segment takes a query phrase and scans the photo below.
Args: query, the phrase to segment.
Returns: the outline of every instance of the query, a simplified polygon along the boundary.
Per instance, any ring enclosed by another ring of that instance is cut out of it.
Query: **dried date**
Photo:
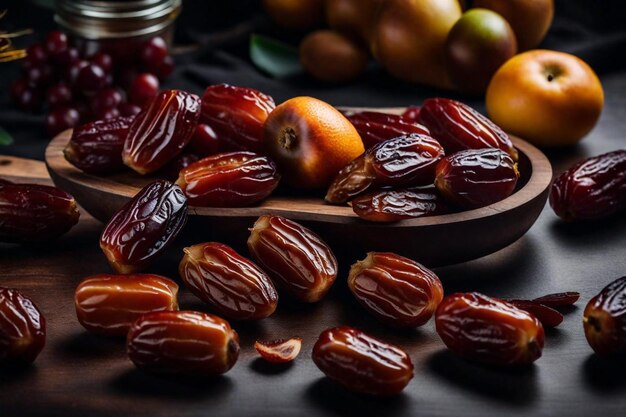
[[[312,358],[317,367],[331,379],[353,392],[379,396],[387,396],[400,393],[408,384],[413,377],[413,365],[409,356],[400,348],[368,335],[356,329],[345,326],[326,330],[321,333],[313,349]]]
[[[447,155],[467,149],[496,148],[508,153],[515,162],[518,158],[518,153],[507,134],[499,127],[487,118],[472,108],[458,101],[442,98],[434,98],[425,100],[419,112],[419,122],[428,128],[432,136],[440,142],[444,148]]]
[[[506,301],[512,304],[516,307],[526,311],[533,315],[541,322],[544,327],[556,327],[562,323],[565,317],[558,311],[539,302],[531,300],[510,299]]]
[[[532,301],[540,303],[549,307],[554,308],[563,307],[572,305],[577,302],[580,297],[580,293],[571,291],[567,292],[549,294],[533,299]]]
[[[586,339],[591,347],[597,354],[606,356],[615,355],[624,355],[626,352],[626,277],[622,277],[609,284],[598,294],[589,301],[583,313],[583,322]]]
[[[610,216],[626,209],[626,150],[618,150],[587,159],[575,165],[556,178],[552,185],[549,201],[555,213],[565,221],[586,220],[597,219]]]
[[[452,211],[446,201],[434,190],[424,190],[402,189],[397,190],[389,189],[382,189],[384,190],[375,191],[360,195],[351,200],[350,204],[354,212],[362,219],[375,222],[393,222],[405,219],[422,217],[443,214]]]
[[[443,158],[436,167],[435,185],[445,199],[467,209],[483,207],[502,200],[513,193],[519,177],[517,165],[508,154],[498,149],[488,148],[490,149],[472,149],[461,151]]]
[[[147,174],[157,170],[176,157],[191,140],[196,128],[200,113],[200,100],[196,95],[178,90],[167,90],[159,93],[136,117],[130,127],[123,146],[122,157],[124,164],[141,174]]]
[[[269,362],[282,364],[292,362],[298,355],[301,349],[302,339],[298,337],[294,337],[294,338],[269,341],[256,341],[254,347],[263,359]]]
[[[444,155],[443,149],[439,143],[429,136],[412,134],[384,141],[372,147],[339,172],[330,186],[326,195],[325,200],[330,203],[343,203],[371,187],[394,186],[414,186],[432,183],[435,173],[435,167]]]
[[[132,323],[142,315],[150,312],[178,310],[178,304],[177,300],[178,286],[175,282],[161,276],[148,274],[120,275],[102,274],[89,277],[81,281],[75,292],[74,300],[77,317],[82,326],[89,331],[106,336],[126,336]]]
[[[170,311],[145,314],[133,323],[128,333],[126,347],[128,357],[138,368],[157,373],[168,373],[206,376],[222,374],[231,369],[237,361],[240,349],[238,335],[230,326],[228,322],[214,315],[191,311]]]
[[[223,84],[210,86],[206,89],[202,98],[202,108],[201,121],[212,127],[220,141],[221,151],[244,151],[263,152],[263,126],[269,114],[276,107],[273,99],[257,90]]]
[[[32,243],[49,241],[66,233],[78,222],[80,215],[75,199],[69,194],[55,187],[36,184],[16,184],[8,183],[0,186],[0,241],[12,243]]]
[[[31,299],[14,289],[0,288],[0,363],[29,363],[34,361],[44,347],[46,339],[46,323],[45,319]]]
[[[457,293],[444,298],[437,309],[435,319],[437,332],[447,347],[457,354],[471,360],[498,365],[527,365],[535,361],[541,356],[544,343],[544,329],[539,320],[533,315],[505,301],[488,297],[478,293]]]
[[[352,265],[349,273],[348,284],[350,290],[361,305],[379,320],[394,327],[416,327],[425,324],[432,316],[443,297],[443,288],[439,279],[435,273],[416,262],[407,258],[391,253],[370,252],[365,259]]]
[[[123,146],[131,124],[135,117],[118,117],[111,119],[91,122],[74,129],[70,141],[63,152],[66,160],[76,167],[87,173],[94,174],[112,174],[126,169],[122,159]]]
[[[208,304],[219,313],[230,319],[243,320],[258,320],[268,317],[275,311],[278,301],[278,296],[271,280],[258,266],[242,256],[226,245],[214,242],[210,242],[192,246],[184,249],[185,254],[179,265],[179,273],[187,288],[199,298]]]
[[[171,244],[186,222],[187,218],[187,201],[180,187],[165,180],[157,180],[147,185],[131,200],[120,209],[111,219],[105,227],[100,239],[100,246],[112,267],[119,273],[127,274],[140,271],[148,266],[154,259],[158,255]]]
[[[413,134],[420,134],[429,135],[430,133],[427,128],[415,122],[411,122],[402,116],[384,113],[366,111],[362,112],[348,112],[345,114],[348,119],[355,127],[362,139],[366,149],[386,140],[402,136]]]
[[[206,207],[237,207],[253,205],[268,197],[277,186],[280,180],[280,175],[274,162],[267,157],[250,152],[241,151],[217,154],[197,161],[181,171],[177,183],[184,191],[191,205]]]
[[[266,270],[279,286],[288,292],[299,301],[308,302],[317,302],[327,294],[336,278],[338,266],[337,261],[329,246],[318,236],[310,230],[291,220],[278,216],[265,215],[256,220],[247,243],[250,252],[256,261]]]

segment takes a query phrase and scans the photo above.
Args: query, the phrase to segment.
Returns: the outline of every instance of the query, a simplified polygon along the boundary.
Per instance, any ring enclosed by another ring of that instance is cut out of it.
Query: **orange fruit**
[[[337,110],[326,102],[310,97],[297,97],[284,102],[272,111],[265,122],[264,131],[264,139],[267,152],[280,167],[283,181],[292,186],[311,189],[327,187],[341,168],[364,152],[364,146],[359,134],[351,123]]]
[[[515,56],[505,63],[494,75],[488,87],[486,95],[486,106],[490,118],[507,132],[514,134],[542,147],[554,147],[574,144],[583,138],[597,123],[603,107],[604,95],[602,86],[596,74],[584,61],[567,53],[545,50],[533,50]]]

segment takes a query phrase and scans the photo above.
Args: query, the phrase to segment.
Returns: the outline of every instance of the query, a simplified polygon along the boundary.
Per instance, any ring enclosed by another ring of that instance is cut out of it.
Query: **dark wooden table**
[[[626,409],[626,361],[607,361],[594,355],[584,339],[581,320],[583,305],[607,283],[626,274],[626,216],[591,224],[563,225],[547,206],[532,229],[520,241],[490,256],[468,263],[436,269],[447,292],[475,290],[502,297],[532,297],[551,292],[574,290],[582,292],[582,300],[566,314],[565,322],[557,329],[548,331],[543,357],[531,368],[514,371],[491,368],[463,361],[447,351],[434,332],[432,323],[413,331],[390,330],[374,320],[352,299],[345,284],[348,268],[356,259],[340,259],[341,275],[327,299],[316,305],[297,305],[282,301],[275,315],[259,323],[232,323],[241,336],[242,352],[237,365],[224,376],[211,379],[193,379],[147,375],[135,369],[125,355],[123,341],[89,335],[76,320],[73,304],[73,291],[82,277],[110,270],[98,247],[98,237],[103,225],[84,213],[80,223],[59,241],[38,247],[0,246],[0,285],[17,288],[34,299],[48,320],[47,346],[33,366],[20,371],[0,368],[0,416],[131,416],[140,415],[163,416],[326,415],[467,415],[623,415]],[[353,325],[406,348],[415,364],[415,377],[401,396],[382,400],[353,395],[327,380],[310,359],[311,348],[322,329],[341,324]],[[616,74],[603,77],[608,102],[601,123],[580,146],[548,154],[557,173],[582,157],[626,147],[626,76]],[[255,339],[296,336],[304,338],[302,354],[290,367],[269,366],[259,360],[252,346]],[[210,240],[211,230],[184,234],[152,271],[175,278],[182,246],[198,242],[198,235]],[[181,290],[181,308],[207,310],[188,291]],[[44,167],[36,165],[24,171],[25,180]]]

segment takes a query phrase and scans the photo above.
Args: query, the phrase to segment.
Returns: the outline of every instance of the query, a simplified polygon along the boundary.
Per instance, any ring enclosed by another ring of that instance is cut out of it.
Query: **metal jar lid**
[[[174,21],[180,12],[181,0],[140,0],[126,1],[122,0],[112,1],[70,0],[55,0],[55,21],[62,27],[79,37],[88,39],[125,38],[148,35],[158,32],[164,29]]]

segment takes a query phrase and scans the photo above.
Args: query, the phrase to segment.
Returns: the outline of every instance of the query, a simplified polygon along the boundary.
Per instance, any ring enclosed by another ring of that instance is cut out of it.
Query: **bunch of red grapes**
[[[46,112],[45,125],[48,135],[53,136],[62,131],[90,121],[108,119],[120,116],[129,116],[139,113],[143,105],[159,92],[159,82],[171,74],[174,65],[165,41],[160,37],[154,37],[147,40],[139,47],[138,52],[131,62],[117,62],[111,54],[101,51],[89,56],[82,55],[78,48],[72,45],[66,34],[60,31],[53,31],[48,33],[43,42],[33,44],[27,50],[27,55],[22,62],[22,76],[11,85],[11,95],[17,107],[24,111],[38,112],[44,107]]]

